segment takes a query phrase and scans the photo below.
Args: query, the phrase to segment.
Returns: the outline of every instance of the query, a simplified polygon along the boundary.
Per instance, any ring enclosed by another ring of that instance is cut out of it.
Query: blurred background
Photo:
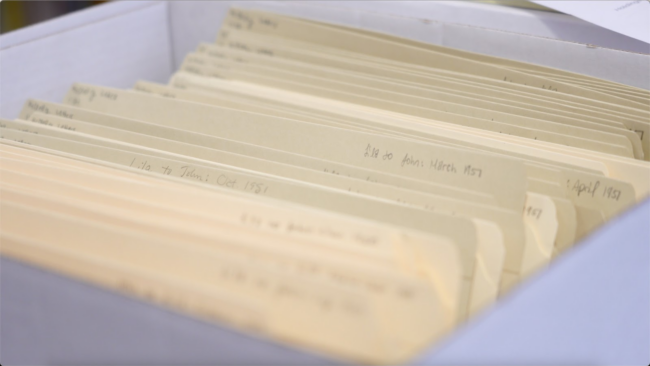
[[[75,11],[80,10],[106,2],[107,1],[9,1],[5,0],[0,3],[0,35],[29,25],[30,25],[57,17]]]
[[[0,34],[5,33],[30,25],[57,17],[72,12],[83,9],[103,3],[108,1],[54,1],[50,0],[46,1],[12,1],[4,0],[0,2]],[[552,10],[528,1],[520,0],[463,0],[466,1],[475,1],[500,5],[530,8],[538,10]]]

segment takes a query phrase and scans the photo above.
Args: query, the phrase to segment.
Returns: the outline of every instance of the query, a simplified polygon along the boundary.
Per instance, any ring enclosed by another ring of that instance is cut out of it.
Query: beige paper
[[[245,28],[249,31],[263,33],[290,39],[311,42],[322,46],[357,52],[362,52],[366,55],[431,67],[436,67],[481,76],[498,80],[504,79],[519,84],[524,84],[538,88],[547,87],[550,80],[470,60],[463,58],[429,50],[423,50],[415,47],[322,26],[311,22],[289,17],[264,12],[238,9],[231,8],[224,22],[226,26],[241,29]],[[643,105],[638,103],[558,82],[553,84],[552,88],[555,92],[611,103],[612,107],[644,117],[649,117],[648,111],[643,111]],[[363,43],[362,49],[358,46]]]
[[[304,184],[284,182],[234,171],[194,164],[127,151],[123,151],[58,139],[31,133],[3,129],[2,134],[3,138],[16,139],[29,143],[66,152],[117,163],[125,166],[148,171],[154,171],[164,176],[170,175],[232,189],[250,191],[251,184],[261,188],[255,193],[299,202],[330,210],[346,213],[374,220],[390,222],[426,232],[432,232],[451,237],[457,244],[462,254],[465,279],[464,293],[469,295],[471,288],[477,285],[470,285],[473,279],[479,280],[474,268],[477,234],[471,222],[466,219],[396,205],[382,200],[370,199],[366,196],[358,196],[339,191],[331,191]],[[460,311],[461,315],[467,313],[467,303],[463,302]],[[516,257],[510,260],[516,265]],[[501,242],[493,245],[503,245]]]
[[[404,141],[381,136],[334,129],[328,129],[289,120],[274,119],[225,109],[116,91],[107,91],[112,97],[102,97],[98,87],[78,85],[71,90],[64,102],[98,111],[106,111],[108,107],[116,114],[169,126],[182,126],[193,131],[229,138],[278,149],[292,148],[298,153],[424,180],[433,180],[476,190],[492,192],[502,206],[516,209],[523,207],[524,191],[522,182],[524,178],[523,166],[517,162],[462,150],[445,148],[440,146]],[[334,142],[343,149],[333,149],[328,142]],[[246,126],[256,123],[254,130]],[[118,94],[126,97],[117,98]]]

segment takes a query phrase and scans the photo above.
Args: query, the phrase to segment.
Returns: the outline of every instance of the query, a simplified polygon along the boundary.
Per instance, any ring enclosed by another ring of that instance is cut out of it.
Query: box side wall
[[[146,7],[151,6],[160,1],[145,1],[138,0],[134,1],[121,1],[106,3],[73,12],[41,22],[37,23],[3,34],[0,38],[0,49],[11,47],[30,41],[47,36],[51,36],[69,29],[80,27],[86,25],[111,17],[117,16]]]
[[[522,286],[500,299],[498,304],[479,316],[421,357],[417,363],[429,365],[473,365],[482,364],[521,365],[534,364],[557,365],[646,365],[650,359],[650,228],[650,198],[603,226],[554,262],[546,269],[529,278]]]
[[[323,358],[232,330],[227,327],[206,322],[142,301],[78,281],[4,257],[0,257],[0,314],[1,364],[49,365],[54,364],[94,365],[99,364],[126,365],[259,365],[263,364],[286,365],[329,365],[335,363]]]
[[[648,309],[633,304],[648,304],[648,209],[648,201],[620,219],[609,224],[533,281],[527,284],[424,358],[428,362],[451,363],[527,363],[556,362],[544,355],[585,363],[618,363],[626,357],[639,357],[639,351],[650,339],[646,328],[638,328],[648,323]],[[10,355],[5,347],[11,345],[15,361],[22,357],[23,363],[170,363],[259,363],[270,360],[286,363],[321,364],[323,360],[255,339],[249,347],[262,349],[259,354],[244,351],[234,344],[247,344],[237,332],[213,333],[196,329],[212,326],[130,299],[2,259],[1,332],[11,332],[13,339],[2,333],[3,361]],[[185,55],[201,41],[212,41],[230,2],[189,2],[185,5],[160,3],[105,17],[48,35],[29,37],[0,50],[0,117],[15,118],[27,98],[33,97],[59,102],[72,83],[79,81],[128,89],[138,79],[165,82]],[[617,81],[648,88],[649,72],[647,56],[599,48],[585,50],[583,45],[457,25],[341,9],[334,5],[264,2],[240,5],[364,27],[437,44],[454,45],[473,51],[484,49],[508,57],[532,57],[536,52],[556,48],[566,53],[566,60],[544,59],[547,63],[558,62],[559,68],[581,67],[592,73],[602,73]],[[536,351],[524,347],[515,355],[509,345],[515,340],[531,340],[530,347],[545,345]],[[32,347],[39,347],[39,358],[29,359]],[[146,347],[135,347],[143,338],[149,342]],[[121,299],[111,304],[106,295]],[[86,340],[85,347],[78,347],[80,340]],[[72,338],[60,337],[65,333],[73,334]]]
[[[107,12],[106,16],[96,16],[95,22],[89,23],[77,22],[76,26],[62,28],[49,35],[41,34],[34,37],[23,37],[23,43],[14,43],[0,49],[0,117],[14,119],[18,114],[27,98],[36,98],[58,102],[62,100],[73,82],[84,82],[122,88],[130,88],[138,78],[165,83],[172,71],[172,63],[167,3],[155,2],[143,7],[137,7],[118,14]],[[80,13],[75,16],[83,16],[88,13]],[[99,11],[111,8],[104,6]]]
[[[553,12],[502,6],[477,2],[462,1],[346,1],[335,4],[338,6],[375,12],[381,14],[402,16],[412,18],[425,19],[460,25],[469,25],[477,27],[566,41],[586,44],[626,51],[650,54],[650,45],[646,43],[609,30],[566,14]],[[332,2],[321,2],[327,4]]]

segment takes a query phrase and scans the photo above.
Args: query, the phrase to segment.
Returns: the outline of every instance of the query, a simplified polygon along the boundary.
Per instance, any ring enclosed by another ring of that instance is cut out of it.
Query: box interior
[[[71,84],[75,82],[95,83],[112,87],[128,88],[138,79],[165,83],[186,56],[202,41],[212,42],[227,10],[233,3],[240,7],[256,8],[374,30],[431,43],[573,71],[650,90],[650,55],[624,51],[555,39],[469,25],[460,22],[472,22],[482,14],[487,15],[480,4],[471,5],[477,15],[469,20],[459,12],[446,10],[450,17],[449,22],[403,15],[390,15],[385,12],[391,9],[408,9],[387,1],[383,6],[375,2],[354,2],[343,6],[336,2],[284,2],[276,1],[242,2],[221,1],[217,2],[185,1],[181,2],[140,2],[136,1],[105,4],[7,34],[0,37],[0,93],[1,97],[0,116],[7,118],[16,118],[24,100],[31,97],[60,102]],[[528,16],[538,17],[545,21],[548,15],[530,10]],[[507,7],[503,12],[511,12]]]
[[[415,363],[644,363],[649,355],[641,353],[650,342],[650,318],[650,280],[648,259],[650,255],[650,201],[647,200],[604,227],[486,311],[416,359]],[[2,295],[0,299],[2,361],[9,363],[170,363],[254,363],[309,364],[336,363],[323,357],[306,353],[201,321],[3,258],[1,262]],[[129,89],[139,79],[165,83],[186,55],[202,41],[212,42],[231,1],[215,2],[119,2],[102,5],[0,37],[0,117],[15,119],[27,97],[59,102],[74,81]],[[336,3],[276,2],[238,2],[240,7],[251,7],[371,29],[428,42],[546,65],[650,89],[650,56],[511,32],[376,11],[372,2],[358,2],[346,7]]]

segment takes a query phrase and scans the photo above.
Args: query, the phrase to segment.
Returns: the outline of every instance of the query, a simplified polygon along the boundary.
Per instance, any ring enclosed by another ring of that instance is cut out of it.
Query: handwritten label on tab
[[[455,174],[458,174],[458,170],[454,162],[445,161],[444,159],[431,159],[427,160],[410,153],[405,153],[400,162],[400,166],[403,168],[413,167],[414,168],[426,168],[428,163],[428,168],[436,171]],[[377,147],[370,144],[367,144],[362,155],[366,158],[382,160],[388,161],[393,160],[394,154],[387,150],[382,150]],[[461,174],[473,177],[480,178],[483,174],[483,169],[477,167],[471,164],[466,164],[462,169]]]
[[[541,218],[543,211],[541,208],[532,206],[531,205],[527,205],[524,210],[524,214],[528,217],[530,218],[534,218],[538,220]]]
[[[364,247],[374,247],[380,244],[379,236],[370,233],[350,232],[337,229],[330,225],[320,225],[316,226],[311,222],[298,222],[295,218],[291,219],[274,217],[272,218],[258,213],[244,212],[241,216],[240,221],[242,224],[260,229],[289,234],[295,234],[319,237],[331,240],[344,240],[358,244]]]
[[[266,194],[269,190],[270,186],[260,181],[250,180],[239,181],[233,173],[223,172],[215,169],[202,167],[193,166],[188,164],[181,164],[173,162],[156,162],[152,159],[136,157],[133,157],[128,166],[136,169],[173,176],[194,181],[200,182],[227,188],[240,190],[256,194]]]
[[[97,93],[94,88],[86,87],[78,84],[74,84],[71,88],[68,96],[65,100],[72,105],[77,106],[81,103],[80,97],[88,100],[88,102],[92,102],[95,97],[109,100],[113,101],[117,100],[118,96],[116,93],[106,90],[101,90]]]
[[[31,120],[33,122],[48,126],[51,126],[67,130],[74,131],[76,130],[76,128],[67,124],[63,123],[64,124],[60,123],[55,124],[51,123],[49,119],[42,117],[32,117]]]
[[[621,190],[614,187],[602,184],[600,180],[592,181],[586,181],[584,182],[579,179],[575,180],[572,184],[570,178],[567,182],[567,187],[578,196],[585,195],[592,196],[590,197],[595,198],[597,194],[604,198],[611,199],[617,201],[621,198]]]
[[[407,167],[424,167],[424,160],[422,159],[417,158],[412,154],[406,153],[401,161],[401,166],[402,168]]]
[[[19,116],[20,118],[24,119],[29,120],[32,114],[38,112],[46,114],[50,114],[70,119],[74,118],[73,113],[60,109],[56,108],[52,109],[47,105],[34,100],[28,100],[25,104]]]
[[[483,174],[483,169],[471,164],[467,164],[461,167],[460,173],[455,163],[451,161],[443,159],[427,159],[419,157],[411,153],[405,153],[399,162],[401,168],[427,168],[435,171],[453,174],[460,174],[471,177],[481,178]],[[387,161],[393,160],[394,154],[387,150],[379,148],[369,143],[368,143],[363,151],[363,157],[366,158]]]
[[[590,174],[574,171],[570,172],[566,172],[567,186],[566,184],[568,197],[575,203],[579,204],[587,208],[601,210],[607,217],[611,217],[634,203],[636,195],[634,188],[630,183],[602,176],[597,176]]]
[[[237,29],[251,29],[254,23],[254,19],[250,16],[244,12],[236,9],[230,9],[229,13],[230,17],[229,20],[235,20],[228,23],[228,25],[233,27]]]

